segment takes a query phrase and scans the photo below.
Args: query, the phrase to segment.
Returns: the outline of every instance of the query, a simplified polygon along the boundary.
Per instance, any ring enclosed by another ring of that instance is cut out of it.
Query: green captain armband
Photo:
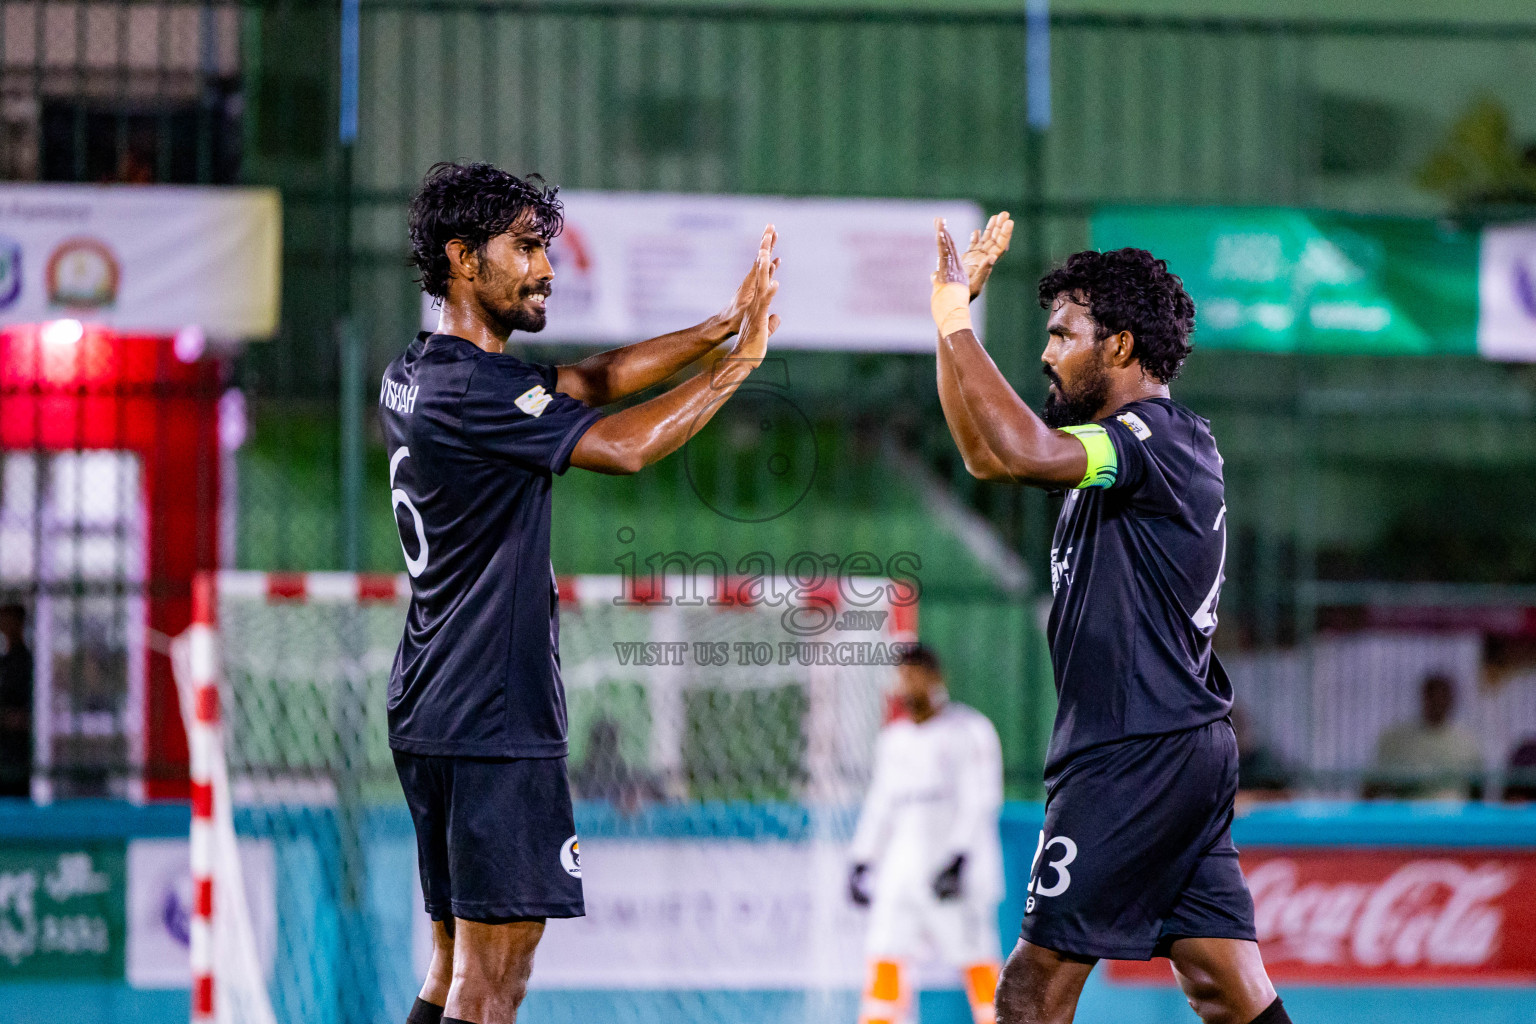
[[[1061,428],[1064,432],[1074,435],[1084,447],[1087,457],[1087,469],[1081,481],[1075,485],[1076,489],[1093,488],[1110,488],[1117,478],[1118,464],[1116,450],[1105,428],[1097,424],[1088,424]]]

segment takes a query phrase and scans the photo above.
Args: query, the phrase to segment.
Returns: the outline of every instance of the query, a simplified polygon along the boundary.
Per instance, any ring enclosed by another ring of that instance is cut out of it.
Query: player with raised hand
[[[425,292],[443,301],[439,330],[419,335],[387,368],[382,382],[380,418],[389,453],[390,492],[413,593],[388,689],[389,740],[415,827],[425,908],[434,920],[432,965],[408,1020],[412,1024],[510,1024],[517,1016],[546,919],[584,914],[579,853],[566,771],[567,725],[558,649],[558,598],[550,555],[552,477],[572,466],[608,474],[633,473],[674,451],[702,427],[760,363],[779,319],[768,311],[776,289],[773,227],[766,228],[753,267],[725,311],[692,328],[561,366],[527,363],[504,351],[512,332],[541,330],[554,275],[547,248],[564,221],[556,190],[482,164],[439,164],[424,179],[409,209],[413,257]],[[739,338],[729,355],[664,394],[605,417],[595,409],[657,384],[709,353],[734,334]]]
[[[1280,1024],[1290,1021],[1268,977],[1255,941],[1254,910],[1229,833],[1238,779],[1231,685],[1211,646],[1227,547],[1222,463],[1207,422],[1171,400],[1168,388],[1189,353],[1195,305],[1164,262],[1139,249],[1078,253],[1040,280],[1039,298],[1049,317],[1042,369],[1051,382],[1042,418],[1029,409],[990,360],[970,324],[968,305],[1006,246],[1007,228],[994,224],[961,255],[941,221],[935,223],[939,260],[933,279],[932,309],[938,328],[938,392],[953,437],[972,475],[1067,491],[1050,552],[1054,600],[1047,630],[1059,703],[1045,769],[1046,817],[1031,871],[1020,940],[1004,966],[995,1001],[1000,1024],[1071,1022],[1084,984],[1096,960],[1167,957],[1193,1009],[1208,1024]]]

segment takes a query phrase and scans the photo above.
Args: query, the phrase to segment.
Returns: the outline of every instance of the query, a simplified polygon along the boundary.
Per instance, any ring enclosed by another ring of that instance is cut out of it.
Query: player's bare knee
[[[495,988],[497,1000],[503,1006],[514,1011],[519,1008],[526,996],[528,990],[529,974],[526,970],[516,974],[509,975],[499,980]]]
[[[522,962],[503,960],[486,961],[482,960],[461,961],[454,966],[453,984],[457,1005],[488,1019],[504,1020],[514,1014],[526,997],[531,969],[531,958]]]
[[[1181,988],[1191,1003],[1203,1003],[1220,999],[1221,987],[1208,972],[1185,970],[1178,972],[1178,980]]]
[[[1213,988],[1200,987],[1194,988],[1185,985],[1184,992],[1187,1002],[1193,1012],[1208,1024],[1213,1024],[1213,1018],[1220,1018],[1222,1008],[1220,1000],[1220,993]]]
[[[1189,1006],[1206,1024],[1225,1019],[1223,1015],[1224,1008],[1222,988],[1208,972],[1187,968],[1175,971],[1177,980]]]
[[[1250,1024],[1277,996],[1265,972],[1258,949],[1254,943],[1207,939],[1183,939],[1175,943],[1170,951],[1175,976],[1191,1007],[1206,1024]]]
[[[1189,1006],[1205,1024],[1248,1024],[1250,1018],[1228,990],[1207,973],[1194,972],[1190,974],[1180,973],[1178,979]]]
[[[1034,1001],[1031,994],[1031,987],[1027,979],[1028,969],[1010,956],[1000,973],[998,986],[995,997],[995,1007],[998,1024],[1023,1024],[1030,1020],[1029,1013]]]
[[[1015,959],[1016,954],[1011,954],[1000,969],[997,993],[999,1005],[1005,995],[1012,996],[1022,987],[1024,969]]]
[[[451,967],[454,957],[455,941],[453,935],[448,929],[444,922],[433,920],[431,931],[433,946],[434,965],[439,960],[447,967]]]
[[[424,992],[429,991],[433,994],[444,996],[453,979],[452,959],[451,954],[445,957],[440,953],[435,953],[429,965],[423,987]]]
[[[453,962],[453,984],[460,992],[479,994],[500,1006],[515,1008],[522,1000],[526,993],[538,936],[543,928],[527,929],[516,926],[487,927],[482,925],[465,929],[465,934],[461,935]]]
[[[1218,995],[1214,998],[1197,1000],[1193,998],[1189,998],[1190,1006],[1205,1024],[1249,1024],[1249,1018],[1238,1010],[1228,1001]]]
[[[454,944],[452,935],[443,922],[434,920],[431,928],[433,951],[419,995],[427,1003],[440,1007],[445,1003],[452,980]]]
[[[998,1024],[1045,1024],[1059,1020],[1070,1020],[1076,1000],[1059,998],[1067,990],[1075,990],[1076,986],[1063,984],[1062,974],[1073,972],[1074,961],[1042,948],[1021,942],[1017,945],[1004,964],[1000,973],[995,1005]]]
[[[471,984],[492,989],[499,992],[513,990],[520,986],[525,987],[531,971],[531,957],[523,958],[508,956],[478,957],[461,957],[454,964],[453,977],[456,984]]]

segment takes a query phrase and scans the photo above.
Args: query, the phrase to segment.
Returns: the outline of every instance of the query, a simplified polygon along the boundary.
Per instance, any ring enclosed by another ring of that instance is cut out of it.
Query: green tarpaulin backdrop
[[[1110,208],[1094,214],[1091,224],[1094,248],[1142,247],[1167,260],[1170,269],[1182,277],[1197,306],[1196,345],[1269,351],[1371,354],[1477,354],[1479,305],[1479,235],[1430,221],[1265,208]]]

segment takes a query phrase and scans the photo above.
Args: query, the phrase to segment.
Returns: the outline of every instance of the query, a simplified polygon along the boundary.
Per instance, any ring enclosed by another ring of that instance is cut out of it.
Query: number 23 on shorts
[[[1031,878],[1028,888],[1029,896],[1026,906],[1026,914],[1035,909],[1035,896],[1054,897],[1066,892],[1071,883],[1071,875],[1067,868],[1078,856],[1078,845],[1067,836],[1054,836],[1047,843],[1043,829],[1039,836],[1031,868]],[[1039,872],[1042,855],[1047,856],[1044,868],[1053,869],[1056,875],[1055,880],[1049,885],[1044,884]],[[1059,857],[1051,859],[1052,853],[1059,853]]]

